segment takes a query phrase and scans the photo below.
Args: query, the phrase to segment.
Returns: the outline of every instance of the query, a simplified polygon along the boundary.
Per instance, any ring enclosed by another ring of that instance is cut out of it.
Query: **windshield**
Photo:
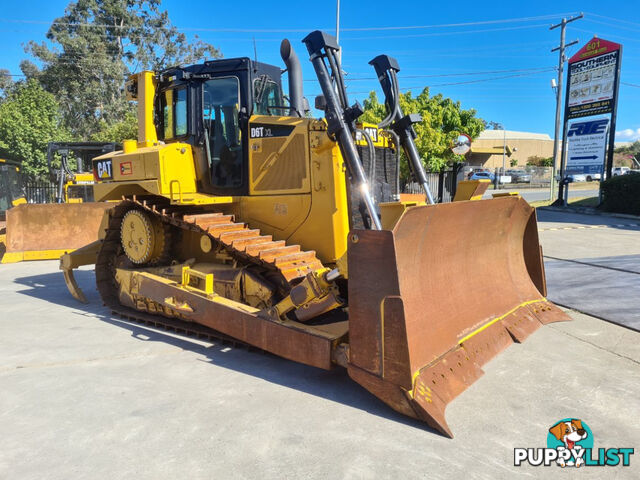
[[[185,135],[187,132],[187,110],[186,106],[187,100],[187,92],[186,88],[165,90],[161,97],[161,105],[163,126],[162,131],[164,140],[168,140]]]
[[[283,103],[279,86],[266,75],[262,75],[254,80],[254,114],[259,115],[278,115],[283,108]]]
[[[203,90],[203,116],[205,131],[208,140],[211,164],[212,180],[213,185],[219,187],[239,187],[242,183],[242,166],[243,168],[241,141],[241,132],[238,120],[239,104],[239,81],[237,77],[223,77],[209,80],[204,83]]]

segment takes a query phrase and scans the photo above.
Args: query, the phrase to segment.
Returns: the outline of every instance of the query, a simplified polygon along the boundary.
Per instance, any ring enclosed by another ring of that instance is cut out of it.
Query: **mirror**
[[[325,95],[319,95],[315,97],[315,108],[322,111],[326,110],[326,100],[324,96]]]
[[[470,150],[471,146],[471,140],[469,136],[465,134],[462,134],[457,137],[453,143],[452,148],[453,153],[461,155],[466,154]]]

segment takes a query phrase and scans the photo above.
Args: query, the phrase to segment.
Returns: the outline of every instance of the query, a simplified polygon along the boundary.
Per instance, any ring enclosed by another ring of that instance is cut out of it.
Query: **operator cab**
[[[155,107],[155,121],[158,138],[167,143],[178,141],[189,143],[198,148],[193,150],[204,152],[211,176],[212,193],[226,195],[246,195],[248,190],[248,140],[249,118],[253,115],[287,115],[290,107],[284,105],[281,81],[281,71],[279,67],[253,61],[248,58],[211,60],[203,64],[168,69],[159,75]]]

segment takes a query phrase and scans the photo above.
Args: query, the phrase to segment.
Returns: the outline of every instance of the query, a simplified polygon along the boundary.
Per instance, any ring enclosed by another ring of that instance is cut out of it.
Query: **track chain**
[[[311,272],[324,267],[312,251],[302,251],[299,245],[288,245],[283,241],[274,241],[270,235],[261,235],[259,230],[248,228],[247,224],[235,222],[233,216],[217,212],[211,213],[195,213],[180,206],[173,206],[144,199],[140,200],[134,195],[132,198],[124,198],[111,212],[104,240],[96,262],[96,281],[98,290],[105,304],[114,313],[126,319],[182,333],[243,345],[243,343],[206,327],[176,318],[171,318],[139,311],[122,306],[118,298],[118,287],[114,277],[116,264],[122,252],[120,241],[120,226],[125,213],[133,208],[140,209],[161,220],[164,224],[208,236],[214,246],[220,246],[241,265],[255,265],[269,272],[277,278],[280,289],[286,291]],[[164,315],[179,317],[165,310]]]

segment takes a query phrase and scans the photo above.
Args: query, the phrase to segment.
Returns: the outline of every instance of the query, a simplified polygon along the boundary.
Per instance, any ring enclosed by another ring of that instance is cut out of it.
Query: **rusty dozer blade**
[[[519,197],[412,207],[406,211],[391,231],[353,231],[349,239],[349,376],[397,411],[424,421],[449,437],[453,435],[445,420],[445,406],[483,374],[482,366],[513,342],[521,342],[542,324],[570,319],[567,315],[547,300],[541,250],[539,246],[535,210]]]
[[[6,251],[1,263],[8,263],[26,260],[37,260],[59,258],[63,253],[71,251],[96,241],[100,235],[100,228],[104,212],[114,205],[106,202],[93,202],[73,204],[24,204],[13,207],[7,211],[6,239]]]

